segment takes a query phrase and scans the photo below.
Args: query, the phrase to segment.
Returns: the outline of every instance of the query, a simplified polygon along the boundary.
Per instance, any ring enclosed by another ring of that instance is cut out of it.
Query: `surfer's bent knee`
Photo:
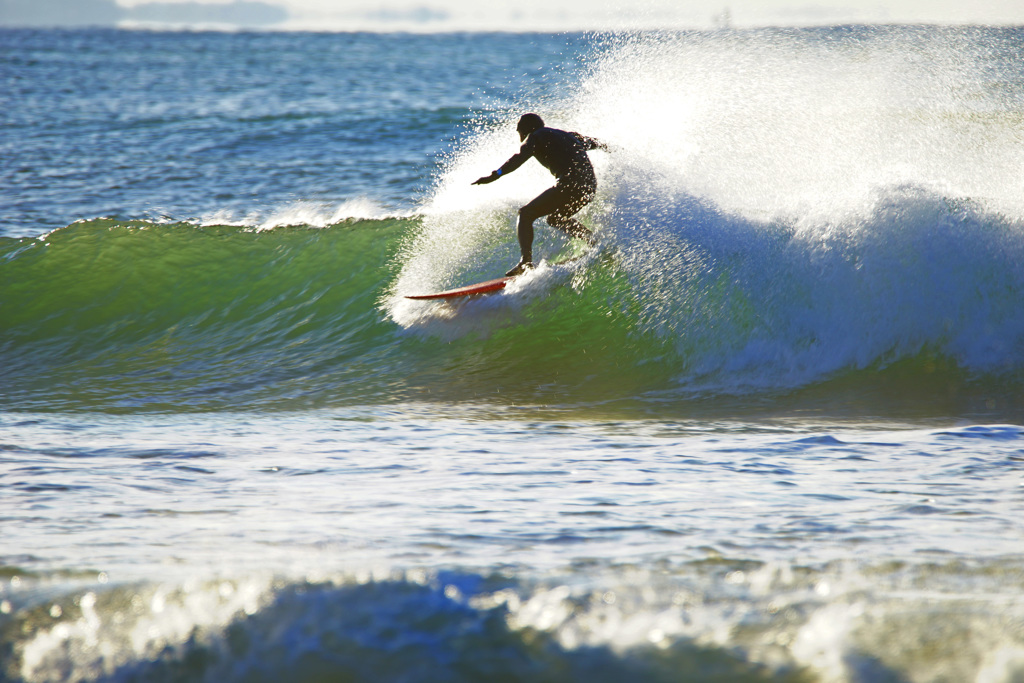
[[[526,222],[531,223],[542,216],[544,214],[539,214],[528,205],[527,205],[519,209],[518,215],[520,223]]]

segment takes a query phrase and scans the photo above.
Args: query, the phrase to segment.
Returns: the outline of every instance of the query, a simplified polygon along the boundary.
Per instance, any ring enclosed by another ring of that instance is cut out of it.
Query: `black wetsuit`
[[[597,140],[575,133],[547,127],[542,127],[529,134],[518,153],[514,155],[499,168],[498,173],[502,175],[514,171],[533,156],[557,178],[556,184],[541,194],[519,211],[518,235],[524,263],[532,261],[533,221],[546,215],[549,225],[576,237],[592,241],[591,232],[572,216],[589,203],[595,195],[597,182],[593,167],[586,152],[602,146]]]

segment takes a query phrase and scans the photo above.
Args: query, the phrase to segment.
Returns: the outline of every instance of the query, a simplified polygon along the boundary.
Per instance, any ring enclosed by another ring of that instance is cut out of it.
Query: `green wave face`
[[[396,255],[405,235],[417,227],[415,219],[354,221],[320,229],[293,227],[262,231],[224,226],[164,225],[103,219],[78,223],[38,239],[5,239],[2,244],[2,398],[9,407],[42,410],[211,410],[286,409],[356,402],[493,399],[529,401],[603,399],[621,389],[614,370],[647,356],[618,314],[564,286],[527,308],[480,312],[481,299],[440,307],[456,317],[438,326],[405,329],[391,321],[378,305],[391,285],[397,266]]]
[[[1017,273],[1012,251],[996,264],[968,254],[956,287],[965,293],[955,312],[940,303],[921,313],[930,290],[914,283],[930,276],[934,257],[908,263],[905,244],[867,239],[852,252],[833,257],[781,227],[765,237],[765,225],[744,224],[715,213],[681,212],[655,238],[637,234],[628,207],[611,207],[602,248],[570,264],[543,265],[499,294],[446,303],[409,301],[404,295],[491,278],[511,256],[508,232],[481,230],[465,243],[441,250],[430,246],[439,225],[435,218],[352,220],[320,229],[301,226],[259,231],[251,228],[97,220],[80,222],[37,239],[4,239],[0,244],[0,399],[9,410],[190,411],[287,410],[424,401],[473,406],[723,414],[741,410],[810,409],[874,411],[884,397],[891,412],[906,406],[940,415],[993,407],[1017,411],[1021,384]],[[908,269],[902,274],[869,272],[872,260],[896,249]],[[545,236],[538,241],[543,254],[573,253],[574,246]]]
[[[4,245],[2,346],[6,401],[42,408],[245,409],[250,401],[273,404],[298,400],[326,390],[320,377],[326,372],[339,380],[386,351],[392,329],[378,316],[373,299],[385,273],[388,247],[404,227],[394,221],[371,221],[329,229],[285,228],[259,232],[231,227],[199,227],[99,220],[79,223],[37,240],[7,240]]]

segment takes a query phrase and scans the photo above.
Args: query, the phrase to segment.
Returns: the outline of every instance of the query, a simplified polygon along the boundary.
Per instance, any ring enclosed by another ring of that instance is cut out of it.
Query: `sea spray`
[[[612,37],[597,54],[571,95],[527,105],[545,113],[557,125],[594,135],[612,144],[611,153],[591,152],[599,175],[600,199],[580,215],[596,229],[603,250],[613,256],[618,288],[610,295],[637,335],[665,339],[674,349],[671,373],[683,391],[729,393],[796,388],[869,367],[877,370],[924,353],[947,359],[973,373],[1019,374],[1024,356],[1024,319],[1017,304],[1024,292],[1024,211],[1021,173],[1010,160],[1024,158],[1017,120],[1021,85],[1011,69],[1013,32],[934,31],[854,27],[848,29],[729,31]],[[490,277],[514,256],[514,210],[552,181],[536,163],[483,190],[468,186],[469,179],[503,160],[515,147],[509,120],[468,140],[437,185],[426,219],[405,254],[391,309],[394,320],[407,327],[437,305],[402,303],[396,294]],[[563,248],[560,237],[542,229],[549,253]],[[582,292],[581,296],[609,297],[609,293]],[[478,331],[493,324],[479,319]]]
[[[879,188],[914,184],[948,196],[983,200],[987,208],[1019,218],[1024,215],[1024,182],[1018,169],[1024,150],[1021,128],[1022,81],[1016,29],[985,31],[922,28],[852,27],[798,30],[779,29],[626,36],[595,59],[565,112],[572,125],[607,139],[639,166],[686,192],[709,199],[724,210],[753,217],[778,216],[816,220],[840,218],[851,211],[863,211]]]

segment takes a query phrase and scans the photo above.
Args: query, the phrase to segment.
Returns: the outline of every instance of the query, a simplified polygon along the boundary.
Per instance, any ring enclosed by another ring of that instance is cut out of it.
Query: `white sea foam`
[[[308,201],[297,201],[266,211],[252,211],[241,213],[229,210],[220,210],[208,213],[199,220],[202,225],[215,225],[254,226],[259,230],[268,230],[280,227],[293,226],[302,226],[323,228],[348,220],[376,220],[390,218],[406,218],[412,215],[411,211],[400,212],[390,211],[371,199],[360,197],[339,203],[332,203]]]

